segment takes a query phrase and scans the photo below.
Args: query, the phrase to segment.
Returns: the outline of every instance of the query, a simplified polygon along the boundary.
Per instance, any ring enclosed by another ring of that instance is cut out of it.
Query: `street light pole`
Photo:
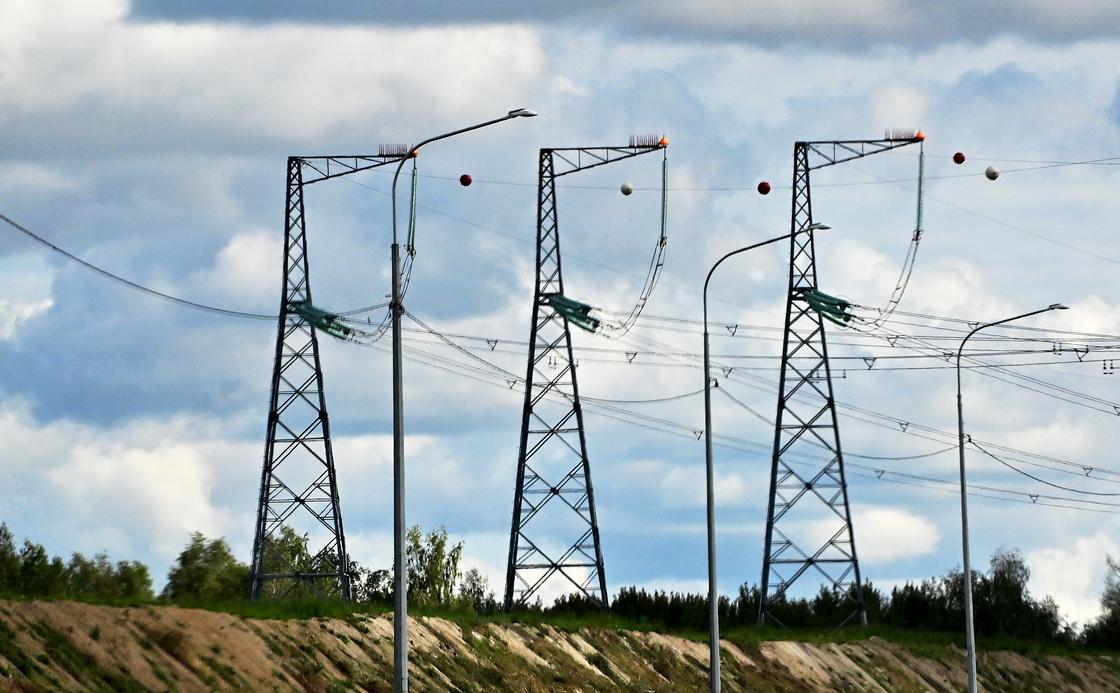
[[[976,653],[974,631],[972,574],[970,564],[969,536],[967,506],[965,457],[964,446],[965,442],[961,380],[961,356],[966,343],[973,335],[984,329],[1054,310],[1064,310],[1069,308],[1058,302],[1047,307],[1001,320],[980,325],[969,332],[960,344],[956,357],[958,430],[959,467],[960,472],[964,590],[968,688],[969,693],[976,693],[977,685]]]
[[[719,693],[721,685],[720,676],[718,596],[716,569],[716,547],[714,505],[714,480],[711,399],[710,355],[708,321],[707,295],[709,283],[716,269],[726,260],[736,255],[764,246],[791,238],[793,233],[776,237],[729,252],[717,260],[708,272],[703,287],[703,341],[705,432],[708,581],[710,661],[710,684],[712,693]],[[808,230],[828,230],[829,226],[819,223],[809,225]]]
[[[403,368],[401,319],[403,312],[400,279],[400,258],[397,229],[397,201],[396,192],[399,175],[406,161],[418,155],[420,147],[430,143],[482,128],[517,117],[533,117],[538,114],[528,109],[516,109],[501,117],[425,139],[413,147],[408,155],[401,158],[393,177],[391,194],[392,216],[392,232],[391,261],[392,267],[390,312],[391,316],[393,367],[392,381],[393,391],[393,413],[394,551],[394,693],[406,693],[408,689],[408,648],[406,538],[403,409]]]

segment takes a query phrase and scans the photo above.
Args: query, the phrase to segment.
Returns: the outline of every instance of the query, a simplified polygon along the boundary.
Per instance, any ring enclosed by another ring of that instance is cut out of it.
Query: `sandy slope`
[[[299,621],[245,620],[227,614],[173,607],[114,608],[67,602],[0,602],[0,687],[11,690],[74,689],[117,690],[391,690],[392,640],[390,616]],[[420,618],[410,621],[413,691],[514,691],[707,691],[707,645],[656,633],[596,630],[567,633],[548,626],[481,626],[464,630],[458,624],[438,618]],[[770,642],[748,652],[729,642],[723,644],[724,691],[951,691],[963,689],[962,653],[954,648],[932,648],[933,656],[919,657],[904,647],[873,638],[859,643],[818,645],[793,642]],[[989,691],[1120,691],[1120,658],[1030,658],[1010,652],[983,653],[980,670]]]

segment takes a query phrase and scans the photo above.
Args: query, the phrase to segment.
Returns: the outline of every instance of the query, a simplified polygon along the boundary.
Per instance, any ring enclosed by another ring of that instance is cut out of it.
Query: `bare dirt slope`
[[[68,602],[0,602],[0,689],[15,690],[307,690],[312,691],[391,690],[392,645],[390,616],[298,621],[248,620],[222,613],[169,607],[115,608]],[[463,626],[436,617],[410,620],[412,688],[419,691],[707,691],[707,645],[656,633],[602,630],[563,632],[548,626]],[[875,638],[856,643],[821,645],[774,641],[746,651],[728,641],[723,644],[724,691],[956,691],[964,688],[963,655],[956,648],[928,648],[932,655],[921,657],[901,646]],[[984,653],[980,663],[988,691],[1120,691],[1120,659],[1103,657],[1029,657],[1007,652]]]

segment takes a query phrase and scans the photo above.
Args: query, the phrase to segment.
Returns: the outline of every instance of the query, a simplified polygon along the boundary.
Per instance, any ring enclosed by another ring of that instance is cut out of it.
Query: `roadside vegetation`
[[[226,612],[249,618],[297,619],[317,617],[349,618],[357,614],[379,614],[391,609],[392,571],[351,565],[353,602],[325,595],[313,583],[282,595],[276,587],[257,600],[248,600],[249,567],[235,558],[224,539],[193,534],[170,570],[162,593],[155,595],[148,567],[136,561],[111,562],[104,552],[89,558],[77,553],[66,561],[27,539],[19,547],[6,525],[0,525],[0,598],[70,600],[121,605],[168,604]],[[408,533],[409,613],[449,618],[467,629],[490,623],[548,624],[567,631],[602,628],[658,631],[703,640],[707,635],[708,611],[706,595],[620,588],[607,614],[579,595],[568,596],[547,607],[539,603],[506,614],[484,576],[476,570],[460,571],[463,543],[452,543],[444,529],[426,532],[412,526]],[[962,643],[963,574],[955,569],[945,575],[897,587],[887,594],[868,583],[863,590],[870,627],[835,629],[855,609],[849,594],[823,588],[813,599],[783,599],[770,606],[779,625],[758,626],[759,589],[745,584],[733,598],[721,597],[719,607],[722,636],[752,650],[763,640],[801,640],[811,642],[844,642],[876,635],[916,650]],[[992,556],[988,572],[974,572],[974,606],[977,637],[985,647],[1028,653],[1069,654],[1120,650],[1120,561],[1106,557],[1109,572],[1101,599],[1102,615],[1084,626],[1063,622],[1052,598],[1031,596],[1027,588],[1030,572],[1020,552],[1002,549]],[[312,565],[306,537],[285,528],[270,552],[288,565]]]

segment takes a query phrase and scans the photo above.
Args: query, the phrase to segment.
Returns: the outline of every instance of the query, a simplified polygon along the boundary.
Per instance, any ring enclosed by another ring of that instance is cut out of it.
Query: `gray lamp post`
[[[718,594],[716,572],[716,547],[714,505],[714,482],[711,398],[710,356],[708,322],[707,293],[710,280],[716,269],[730,257],[764,246],[791,238],[793,233],[776,237],[729,252],[717,260],[708,272],[703,287],[703,342],[705,429],[707,537],[709,618],[710,624],[710,680],[712,693],[718,693],[721,687],[720,678],[718,604]],[[822,223],[812,223],[806,230],[827,230],[832,228]]]
[[[961,382],[961,356],[966,342],[975,334],[984,329],[1054,310],[1064,310],[1069,308],[1058,302],[1047,307],[1001,320],[980,325],[970,331],[962,341],[956,356],[959,466],[960,472],[962,530],[962,547],[964,580],[965,622],[967,653],[967,663],[968,689],[969,693],[976,693],[977,685],[976,653],[974,633],[972,574],[970,564],[965,458],[964,446],[965,442]]]
[[[394,458],[393,469],[394,499],[394,693],[406,693],[408,689],[407,571],[406,566],[404,450],[403,445],[402,339],[401,318],[403,311],[400,282],[400,263],[397,230],[397,201],[396,192],[399,175],[405,162],[418,154],[421,146],[518,117],[532,117],[538,114],[526,109],[516,109],[501,117],[425,139],[412,148],[410,155],[402,158],[394,174],[392,185],[392,238],[391,253],[392,275],[391,312],[393,368],[392,382],[393,390],[393,424]]]

